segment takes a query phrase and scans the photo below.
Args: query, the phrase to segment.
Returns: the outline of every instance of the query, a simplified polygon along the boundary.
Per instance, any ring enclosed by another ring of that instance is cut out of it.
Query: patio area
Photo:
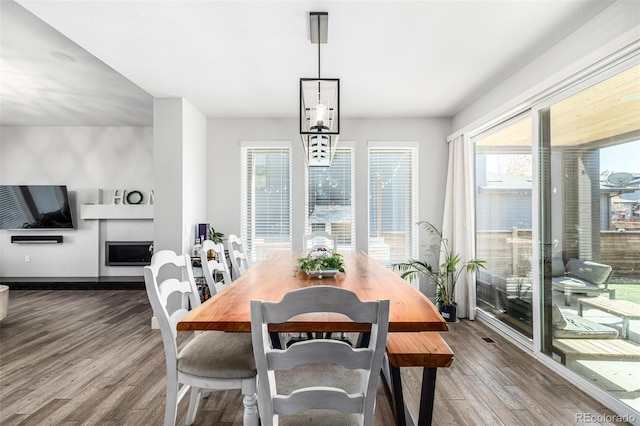
[[[640,361],[631,360],[623,361],[604,358],[600,359],[576,359],[569,366],[572,370],[636,410],[640,410]],[[621,317],[603,311],[583,304],[582,316],[586,319],[612,328],[622,335],[622,326],[623,322]],[[616,290],[616,300],[624,300],[640,304],[640,283],[632,282],[625,283],[615,282],[609,285]],[[587,296],[583,294],[572,295],[570,306],[563,306],[564,294],[553,291],[553,302],[559,305],[564,312],[578,314],[578,300]],[[640,319],[630,319],[626,341],[640,344]],[[638,346],[638,355],[640,358],[640,346]]]

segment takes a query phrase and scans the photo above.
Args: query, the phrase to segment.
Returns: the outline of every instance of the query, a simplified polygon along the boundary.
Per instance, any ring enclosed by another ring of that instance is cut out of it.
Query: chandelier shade
[[[336,151],[338,143],[339,135],[301,135],[303,145],[305,149],[307,165],[311,167],[328,167],[330,166]]]

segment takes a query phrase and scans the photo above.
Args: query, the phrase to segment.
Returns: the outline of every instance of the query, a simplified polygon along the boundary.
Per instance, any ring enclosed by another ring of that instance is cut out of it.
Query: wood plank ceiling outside
[[[553,146],[578,146],[640,130],[640,65],[638,65],[590,87],[551,106],[551,133]],[[531,146],[532,140],[531,119],[526,119],[508,126],[477,141],[477,145],[498,147],[515,146]]]

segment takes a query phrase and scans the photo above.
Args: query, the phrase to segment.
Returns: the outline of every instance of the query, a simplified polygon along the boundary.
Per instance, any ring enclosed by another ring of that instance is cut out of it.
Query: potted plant
[[[224,238],[224,234],[216,231],[213,227],[210,227],[208,232],[209,234],[209,239],[215,243],[216,244],[222,243]]]
[[[441,231],[428,221],[420,221],[417,225],[424,226],[433,241],[425,245],[428,257],[433,260],[439,259],[440,263],[435,267],[427,261],[411,259],[406,262],[395,263],[391,265],[393,270],[401,272],[401,277],[409,281],[427,275],[436,287],[436,303],[443,317],[449,322],[455,322],[457,317],[457,308],[455,300],[455,288],[462,271],[473,272],[485,267],[486,261],[478,259],[463,260],[459,253],[454,253],[450,248],[448,239],[443,236]]]
[[[297,265],[294,274],[304,271],[309,275],[314,277],[321,278],[324,276],[332,276],[339,272],[345,273],[342,255],[334,251],[322,247],[311,251],[308,255],[297,259]]]

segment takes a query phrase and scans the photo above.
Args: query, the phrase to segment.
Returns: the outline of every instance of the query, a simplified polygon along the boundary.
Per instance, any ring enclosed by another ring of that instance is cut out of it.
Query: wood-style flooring
[[[164,412],[165,372],[164,352],[159,331],[150,329],[151,310],[145,292],[137,290],[98,290],[10,291],[9,316],[0,323],[0,425],[162,425]],[[452,367],[438,372],[434,417],[434,425],[570,425],[576,423],[576,415],[584,413],[599,416],[613,413],[479,322],[464,321],[450,326],[450,331],[443,334],[456,355]],[[242,425],[241,395],[239,391],[213,392],[201,405],[195,425]],[[415,416],[421,369],[405,369],[403,375],[406,402]],[[385,385],[380,385],[378,393],[375,423],[382,426],[395,424]],[[180,403],[178,424],[183,424],[188,402],[187,398]]]

